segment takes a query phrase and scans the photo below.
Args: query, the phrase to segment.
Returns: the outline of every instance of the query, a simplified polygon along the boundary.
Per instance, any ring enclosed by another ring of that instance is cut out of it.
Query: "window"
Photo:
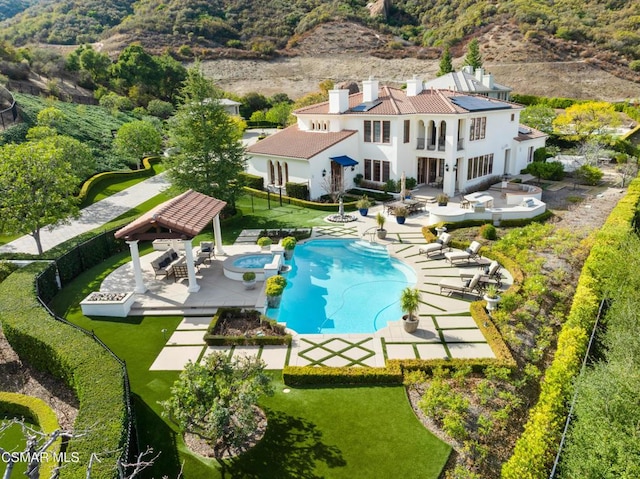
[[[403,139],[404,143],[409,143],[410,141],[410,120],[404,120],[404,134]]]
[[[390,121],[382,121],[364,120],[364,142],[383,143],[390,143]]]
[[[527,162],[530,163],[534,160],[534,147],[532,146],[528,148],[528,151]]]
[[[512,123],[515,119],[515,114],[512,113],[511,116],[511,121]]]
[[[467,180],[469,180],[483,176],[491,175],[493,172],[493,154],[470,158],[468,160],[467,176]]]
[[[365,159],[364,172],[364,179],[366,180],[385,183],[389,180],[390,176],[390,161]]]
[[[470,141],[477,140],[485,138],[486,128],[486,117],[481,117],[477,118],[472,118],[470,125],[470,133],[469,137]]]

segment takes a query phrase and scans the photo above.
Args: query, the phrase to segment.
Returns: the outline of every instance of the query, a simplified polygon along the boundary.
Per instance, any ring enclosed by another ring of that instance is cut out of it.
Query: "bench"
[[[180,260],[180,255],[171,248],[170,248],[164,252],[164,253],[154,260],[151,263],[156,278],[159,276],[166,278],[170,277],[173,273],[173,268],[176,263]]]

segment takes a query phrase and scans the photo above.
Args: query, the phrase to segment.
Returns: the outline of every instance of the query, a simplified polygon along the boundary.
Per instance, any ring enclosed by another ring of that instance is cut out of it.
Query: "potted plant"
[[[246,290],[250,290],[254,289],[256,281],[256,274],[253,272],[245,272],[242,277],[243,283],[244,286]]]
[[[284,249],[284,253],[285,259],[291,259],[292,255],[293,255],[293,251],[297,243],[297,241],[295,237],[291,236],[287,236],[281,240],[281,245]]]
[[[487,303],[486,309],[490,312],[496,309],[497,305],[500,300],[499,291],[497,285],[491,284],[486,288],[485,293],[483,298]]]
[[[408,209],[405,207],[398,207],[394,209],[394,213],[398,224],[404,224],[406,219],[406,217],[408,214]]]
[[[418,329],[419,320],[417,313],[419,307],[421,296],[420,290],[416,288],[407,287],[401,291],[400,303],[402,311],[406,313],[402,318],[403,322],[404,330],[409,333],[413,333]]]
[[[384,215],[380,212],[378,212],[376,216],[376,222],[378,226],[378,228],[376,232],[378,238],[381,239],[385,239],[387,234],[387,232],[384,228],[384,226],[386,219]]]
[[[361,216],[367,216],[368,212],[368,210],[371,206],[371,202],[368,198],[367,195],[363,195],[356,203],[356,208],[358,209]]]
[[[287,284],[287,280],[282,276],[276,275],[268,278],[265,282],[265,293],[267,297],[267,304],[269,308],[278,308],[280,305],[281,298],[284,290]]]
[[[448,195],[444,193],[441,193],[437,195],[436,200],[438,204],[438,206],[447,206],[449,199]]]
[[[361,183],[364,177],[363,174],[359,173],[354,176],[353,181],[356,186],[360,186]]]
[[[266,251],[270,250],[270,245],[271,247],[272,242],[271,238],[270,238],[266,236],[258,238],[257,243],[261,248],[261,249]]]

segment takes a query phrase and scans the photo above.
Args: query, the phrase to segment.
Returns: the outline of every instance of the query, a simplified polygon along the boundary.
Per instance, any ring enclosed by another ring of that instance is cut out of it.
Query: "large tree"
[[[554,127],[569,139],[579,141],[587,141],[604,135],[607,128],[612,128],[617,127],[620,123],[620,119],[612,104],[605,102],[594,102],[578,103],[567,108],[564,114],[558,115],[553,122]]]
[[[454,71],[452,63],[452,59],[448,45],[444,51],[439,64],[439,70],[436,75],[439,77],[449,73],[455,72]]]
[[[162,148],[162,138],[160,133],[152,123],[144,120],[135,121],[123,124],[117,131],[114,141],[114,148],[117,154],[127,159],[129,163],[139,165],[143,157],[151,155],[158,155]]]
[[[467,52],[464,61],[464,65],[473,66],[474,70],[482,67],[483,63],[480,51],[478,40],[474,38],[468,45]]]
[[[265,374],[263,361],[251,356],[234,356],[232,360],[226,353],[214,353],[207,357],[202,364],[189,362],[172,387],[170,399],[161,403],[167,416],[176,422],[182,431],[196,434],[206,439],[213,448],[215,457],[220,458],[230,449],[243,446],[255,431],[258,421],[256,406],[259,398],[263,395],[273,395],[273,389],[269,376]]]
[[[241,143],[242,131],[220,103],[222,92],[209,80],[204,77],[196,65],[188,71],[187,79],[182,92],[182,102],[169,125],[170,142],[177,152],[168,159],[168,172],[174,186],[179,190],[192,189],[201,193],[226,201],[230,207],[235,208],[235,201],[241,186],[238,176],[244,169],[244,148]]]
[[[40,236],[42,228],[48,225],[55,225],[66,222],[78,213],[78,200],[73,194],[79,180],[75,173],[73,165],[67,158],[64,148],[57,143],[58,137],[53,136],[20,144],[8,144],[0,148],[0,228],[5,234],[26,233],[34,237],[39,255],[43,252]]]
[[[555,112],[551,107],[544,105],[532,105],[527,107],[521,112],[520,119],[521,123],[549,134],[553,132],[553,121],[556,116]]]

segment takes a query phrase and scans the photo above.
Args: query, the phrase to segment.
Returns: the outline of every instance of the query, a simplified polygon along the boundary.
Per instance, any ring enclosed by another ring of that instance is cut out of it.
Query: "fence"
[[[60,287],[87,269],[99,263],[115,253],[124,249],[116,246],[121,243],[114,239],[115,229],[102,233],[75,247],[66,254],[51,263],[49,267],[36,277],[35,284],[38,301],[51,317],[85,334],[91,338],[120,364],[122,373],[124,396],[127,418],[126,436],[120,460],[124,463],[128,463],[133,452],[131,448],[132,442],[132,437],[135,433],[134,427],[134,415],[131,400],[130,383],[126,363],[117,356],[93,331],[89,331],[58,316],[46,305],[53,297]],[[60,271],[57,263],[63,259],[79,261],[81,267],[68,270],[66,274]],[[95,254],[87,255],[87,250],[92,250]]]
[[[40,87],[30,83],[23,83],[10,80],[7,84],[7,87],[14,91],[25,93],[37,96],[55,96],[62,101],[91,105],[98,105],[99,103],[96,99],[90,96],[81,95],[65,92],[54,93],[48,89]]]
[[[4,87],[0,86],[0,108],[3,108],[0,111],[0,126],[4,129],[13,124],[17,123],[19,117],[18,112],[17,104],[12,94]]]

